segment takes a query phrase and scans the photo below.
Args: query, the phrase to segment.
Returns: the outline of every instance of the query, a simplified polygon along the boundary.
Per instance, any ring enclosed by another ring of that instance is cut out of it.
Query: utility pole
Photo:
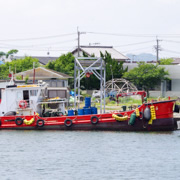
[[[80,48],[80,33],[77,27],[78,40],[78,57],[80,56],[80,52],[79,54]]]
[[[156,59],[158,63],[159,57],[159,52],[161,49],[159,45],[159,41],[162,41],[157,38],[156,40],[157,44],[155,47],[156,53]]]
[[[78,28],[77,26],[77,30],[78,40],[78,57],[80,57],[80,35],[82,34],[86,34],[86,32],[79,32]]]

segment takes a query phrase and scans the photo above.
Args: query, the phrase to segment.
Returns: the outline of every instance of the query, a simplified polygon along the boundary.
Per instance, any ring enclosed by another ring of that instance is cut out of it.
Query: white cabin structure
[[[29,85],[7,85],[5,89],[1,89],[0,110],[0,116],[4,116],[8,113],[12,113],[12,115],[15,115],[16,113],[20,115],[33,115],[37,112],[42,117],[45,112],[45,104],[49,105],[49,104],[53,105],[52,104],[56,105],[56,110],[63,113],[64,115],[64,103],[65,103],[64,99],[62,99],[58,98],[51,102],[50,103],[50,99],[47,99],[47,83],[41,81],[37,84]]]

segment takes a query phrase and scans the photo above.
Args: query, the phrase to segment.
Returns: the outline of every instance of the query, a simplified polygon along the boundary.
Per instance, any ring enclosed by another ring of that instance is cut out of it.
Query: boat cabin
[[[58,111],[63,113],[64,115],[64,105],[65,101],[64,100],[59,98],[59,97],[51,99],[47,99],[47,83],[40,81],[39,80],[38,84],[26,85],[7,85],[5,89],[1,89],[0,113],[0,116],[4,116],[10,113],[10,114],[14,115],[18,113],[20,115],[34,115],[32,114],[37,113],[41,116],[46,116],[47,114],[46,109],[53,111]]]

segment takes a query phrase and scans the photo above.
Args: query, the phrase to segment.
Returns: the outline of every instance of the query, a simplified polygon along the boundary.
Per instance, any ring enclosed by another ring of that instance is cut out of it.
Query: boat
[[[67,101],[58,97],[57,98],[49,99],[47,97],[47,84],[41,81],[37,84],[27,85],[17,85],[13,84],[9,85],[1,91],[0,108],[0,129],[23,130],[97,130],[130,131],[173,131],[175,128],[175,124],[173,116],[173,108],[176,100],[172,99],[147,102],[144,101],[146,94],[144,91],[140,91],[134,92],[117,94],[117,99],[120,97],[132,95],[138,95],[138,94],[142,96],[142,105],[133,109],[125,111],[120,110],[106,113],[102,114],[97,114],[97,107],[91,107],[90,98],[85,98],[85,108],[76,110],[70,109],[68,110],[68,114],[65,114],[65,106]],[[86,104],[87,99],[88,103]]]

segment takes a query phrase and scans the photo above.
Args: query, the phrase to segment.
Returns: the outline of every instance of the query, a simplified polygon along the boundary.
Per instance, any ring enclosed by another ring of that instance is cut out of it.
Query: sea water
[[[30,131],[0,130],[0,179],[3,180],[51,180],[77,180],[111,180],[115,179],[120,180],[127,180],[131,179],[136,180],[165,180],[170,179],[175,180],[180,179],[180,131],[168,132],[152,132],[144,133],[108,131]]]

